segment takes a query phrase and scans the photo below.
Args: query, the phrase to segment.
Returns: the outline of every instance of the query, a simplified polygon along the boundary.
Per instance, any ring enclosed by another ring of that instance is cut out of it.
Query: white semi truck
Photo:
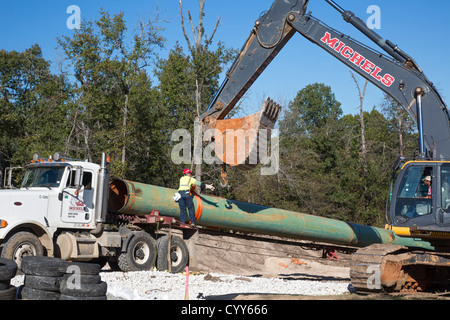
[[[12,174],[20,168],[6,168],[4,188],[0,190],[0,256],[15,261],[19,266],[22,258],[29,255],[47,255],[73,261],[96,261],[100,263],[107,263],[124,271],[149,270],[158,264],[157,268],[178,272],[184,269],[189,260],[188,239],[184,241],[182,237],[161,232],[167,226],[183,229],[188,238],[195,233],[195,229],[179,223],[176,219],[160,216],[157,211],[151,212],[144,222],[140,221],[139,227],[116,216],[107,215],[108,211],[109,179],[109,159],[104,153],[100,165],[86,161],[61,158],[57,153],[52,157],[40,159],[36,154],[30,164],[23,167],[25,171],[21,186],[17,188],[12,185]]]

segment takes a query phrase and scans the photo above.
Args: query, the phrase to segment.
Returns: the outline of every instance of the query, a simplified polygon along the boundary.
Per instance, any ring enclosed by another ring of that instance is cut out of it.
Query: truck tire
[[[86,275],[80,274],[82,275],[76,275],[76,279],[74,274],[66,274],[62,277],[62,281],[63,281],[75,284],[77,282],[83,284],[93,284],[100,283],[101,281],[101,276],[99,275]]]
[[[155,239],[146,232],[140,231],[141,232],[136,232],[129,242],[126,252],[121,253],[118,258],[118,264],[120,269],[125,272],[130,271],[139,271],[150,270],[154,266],[156,259],[156,254],[157,252]]]
[[[43,246],[37,236],[31,233],[27,232],[19,232],[8,239],[3,248],[2,253],[2,257],[9,259],[15,262],[20,269],[22,259],[27,256],[40,256],[44,255],[44,250]]]
[[[8,289],[10,286],[10,280],[0,280],[0,291],[3,290]]]
[[[21,297],[22,299],[33,300],[59,300],[60,298],[60,293],[58,292],[49,291],[36,289],[25,286],[22,289],[21,293]]]
[[[17,270],[17,264],[13,261],[9,259],[4,258],[0,258],[0,281],[8,281],[14,277],[15,277]]]
[[[107,283],[103,281],[95,284],[89,283],[82,284],[78,287],[72,287],[66,280],[61,282],[60,290],[61,294],[77,297],[94,297],[105,296],[107,291]]]
[[[101,269],[100,265],[95,263],[79,262],[70,262],[69,264],[68,262],[66,273],[71,274],[78,273],[82,275],[98,275]]]
[[[21,269],[25,275],[49,276],[52,277],[62,277],[65,273],[67,268],[68,262],[59,258],[55,258],[46,256],[28,256],[23,258],[22,262]]]
[[[0,290],[0,300],[15,300],[16,296],[16,287],[10,285],[9,287],[3,290]]]
[[[60,296],[60,300],[107,300],[107,296],[105,295],[101,296],[89,297],[84,297],[65,295],[67,294],[61,294]]]
[[[49,291],[59,292],[60,288],[61,281],[61,277],[39,276],[35,275],[31,275],[27,274],[26,276],[25,274],[24,286],[29,287],[35,289]]]
[[[171,236],[170,247],[171,273],[178,273],[184,271],[188,263],[189,259],[189,252],[186,244],[184,240],[179,237],[175,236]],[[164,236],[158,239],[158,246],[157,269],[161,271],[169,270],[168,256],[169,244],[169,236]]]

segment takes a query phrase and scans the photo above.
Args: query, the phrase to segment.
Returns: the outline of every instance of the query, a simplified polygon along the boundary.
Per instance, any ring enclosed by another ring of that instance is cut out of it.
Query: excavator
[[[444,284],[448,286],[450,275],[450,154],[450,111],[434,85],[426,76],[415,60],[391,41],[384,39],[350,11],[345,10],[332,0],[324,0],[336,10],[349,23],[376,45],[376,50],[330,27],[307,12],[308,0],[274,0],[270,9],[260,16],[236,59],[226,74],[226,78],[208,108],[197,120],[201,122],[204,130],[216,129],[216,141],[222,142],[216,150],[216,155],[227,165],[243,169],[251,168],[254,164],[249,161],[250,155],[260,148],[259,140],[266,140],[280,113],[281,106],[268,98],[259,113],[236,119],[225,119],[228,114],[260,75],[293,36],[298,33],[327,52],[397,101],[409,114],[418,127],[419,149],[410,159],[398,158],[393,167],[392,180],[386,207],[386,226],[394,237],[407,237],[429,241],[432,250],[388,244],[374,244],[360,249],[353,254],[350,274],[353,287],[359,292],[376,292],[425,291],[440,290]],[[250,132],[243,150],[235,147],[239,141],[232,141],[224,138],[229,130]],[[224,142],[236,144],[233,148],[227,148]],[[232,150],[228,156],[224,150]]]

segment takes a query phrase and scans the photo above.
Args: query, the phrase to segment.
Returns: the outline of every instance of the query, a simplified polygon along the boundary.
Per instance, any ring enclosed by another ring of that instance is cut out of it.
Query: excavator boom
[[[255,22],[255,25],[236,59],[227,73],[225,80],[205,113],[199,117],[203,125],[203,130],[215,129],[216,155],[225,164],[243,169],[249,169],[257,165],[267,153],[271,134],[282,108],[268,97],[259,112],[239,119],[224,119],[228,114],[266,68],[295,33],[292,27],[285,23],[287,14],[292,11],[299,12],[305,11],[308,0],[275,0],[269,10]]]
[[[445,103],[431,82],[427,78],[414,60],[390,41],[384,39],[368,27],[350,11],[346,11],[331,0],[324,0],[342,14],[344,20],[351,24],[366,36],[389,56],[383,54],[329,27],[306,12],[308,0],[275,0],[269,10],[255,22],[255,25],[236,59],[226,75],[226,79],[205,113],[200,116],[204,131],[211,128],[217,129],[222,141],[227,141],[227,131],[233,133],[242,129],[247,143],[238,146],[239,139],[235,139],[233,143],[219,144],[220,150],[216,152],[224,163],[242,168],[249,168],[249,160],[252,153],[259,155],[258,144],[262,135],[270,134],[282,108],[277,105],[273,108],[276,112],[264,110],[270,105],[266,102],[259,113],[239,119],[224,119],[227,115],[295,33],[299,33],[307,39],[320,47],[399,102],[416,122],[419,129],[421,156],[436,159],[450,159],[450,113]],[[269,122],[269,126],[261,125]],[[265,116],[272,115],[271,119]]]

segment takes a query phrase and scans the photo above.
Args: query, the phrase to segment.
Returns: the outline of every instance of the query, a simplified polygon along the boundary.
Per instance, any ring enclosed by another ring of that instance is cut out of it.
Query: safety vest
[[[195,188],[195,183],[197,182],[195,178],[187,176],[183,176],[180,180],[180,185],[178,191],[188,191],[192,189],[192,186],[193,184]]]

